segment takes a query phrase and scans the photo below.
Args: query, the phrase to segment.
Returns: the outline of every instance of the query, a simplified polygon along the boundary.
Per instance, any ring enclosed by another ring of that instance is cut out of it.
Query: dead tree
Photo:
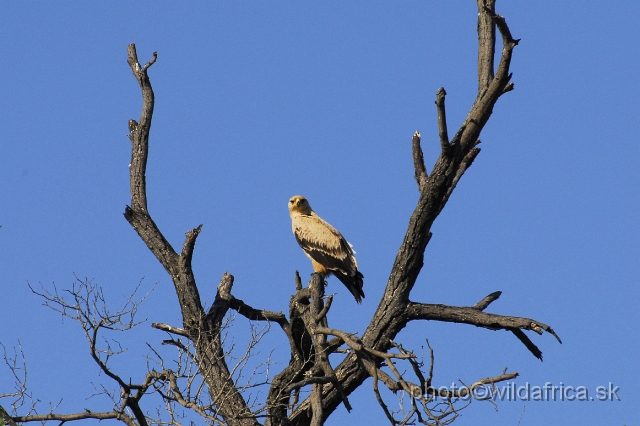
[[[106,413],[85,412],[72,415],[57,414],[14,416],[9,421],[20,422],[51,420],[68,421],[82,418],[117,419],[129,425],[160,424],[142,411],[140,400],[146,394],[157,393],[169,404],[175,403],[193,410],[210,424],[257,425],[262,421],[269,425],[321,425],[341,403],[351,411],[348,396],[368,378],[372,377],[373,393],[383,413],[392,425],[414,422],[437,425],[450,423],[457,415],[462,400],[480,386],[487,386],[516,377],[518,373],[505,373],[479,380],[459,390],[436,389],[432,384],[433,350],[426,373],[414,353],[395,342],[396,335],[411,321],[424,320],[462,323],[493,330],[504,330],[513,333],[535,357],[542,359],[542,353],[523,331],[530,330],[540,334],[546,331],[560,340],[551,327],[533,319],[487,313],[485,309],[501,295],[496,291],[472,306],[450,306],[412,301],[410,294],[423,265],[424,253],[431,236],[431,226],[446,204],[461,177],[479,154],[479,136],[499,98],[514,88],[509,69],[513,50],[519,42],[512,36],[504,18],[495,13],[495,0],[478,0],[478,94],[465,120],[451,139],[447,130],[444,88],[438,89],[435,100],[441,152],[429,174],[424,162],[419,131],[412,138],[413,160],[419,198],[393,265],[384,293],[367,329],[359,336],[328,326],[332,297],[325,297],[323,279],[315,273],[308,287],[303,288],[299,275],[295,277],[295,294],[291,297],[288,315],[252,307],[232,295],[234,276],[224,273],[214,303],[207,309],[203,306],[191,264],[195,243],[203,225],[187,232],[181,251],[177,252],[163,235],[148,211],[145,174],[155,96],[147,72],[157,59],[157,54],[144,66],[140,65],[134,44],[128,45],[128,63],[141,89],[144,104],[139,122],[129,120],[132,155],[130,167],[131,205],[126,207],[124,216],[169,274],[174,284],[183,319],[181,327],[159,324],[152,325],[177,337],[168,341],[195,365],[201,381],[198,389],[208,394],[205,402],[202,393],[195,399],[182,391],[177,378],[193,377],[182,369],[173,370],[162,365],[161,371],[151,368],[139,384],[126,383],[110,370],[94,347],[96,334],[118,316],[95,316],[85,327],[94,357],[106,375],[118,383],[122,394],[114,396],[114,411]],[[223,340],[224,321],[231,310],[253,321],[279,325],[289,341],[291,354],[290,363],[270,381],[266,401],[258,407],[246,400],[229,367]],[[404,412],[391,412],[378,390],[381,385],[408,398]],[[42,295],[61,310],[73,310],[74,305],[51,293]],[[495,71],[496,28],[502,40],[500,59]],[[397,363],[406,363],[406,368],[398,369]],[[342,355],[339,364],[330,360]],[[400,370],[411,371],[413,379]],[[309,393],[302,399],[304,389]]]

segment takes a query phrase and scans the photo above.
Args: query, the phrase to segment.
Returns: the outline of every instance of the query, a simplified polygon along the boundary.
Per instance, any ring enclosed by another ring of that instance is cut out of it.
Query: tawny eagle
[[[298,243],[305,253],[311,260],[314,271],[321,274],[323,278],[331,274],[335,275],[347,288],[353,295],[359,304],[365,296],[363,290],[363,275],[359,272],[353,249],[340,232],[318,216],[311,208],[306,198],[300,195],[292,197],[289,201],[288,207],[292,223],[292,231]]]

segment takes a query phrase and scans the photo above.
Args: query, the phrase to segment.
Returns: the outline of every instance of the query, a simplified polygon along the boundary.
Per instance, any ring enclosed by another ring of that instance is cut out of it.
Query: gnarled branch
[[[500,292],[492,293],[473,306],[451,306],[410,301],[410,295],[424,263],[424,253],[432,235],[432,224],[445,206],[461,178],[479,154],[480,134],[501,95],[513,90],[509,63],[518,40],[513,38],[504,18],[495,12],[495,0],[478,0],[478,92],[467,116],[453,137],[449,138],[445,106],[446,91],[442,87],[435,93],[440,153],[429,175],[425,164],[419,131],[412,136],[412,156],[419,197],[391,270],[382,298],[368,327],[360,337],[328,325],[332,296],[325,299],[323,277],[315,273],[308,288],[304,288],[296,271],[295,294],[290,298],[288,320],[284,313],[255,308],[232,295],[234,276],[224,273],[215,300],[208,312],[203,307],[192,268],[193,253],[202,225],[187,231],[180,254],[175,250],[159,229],[148,210],[145,177],[154,104],[154,95],[147,71],[158,60],[156,51],[144,66],[140,65],[134,44],[128,46],[128,64],[140,87],[143,103],[140,119],[128,121],[132,151],[130,170],[131,204],[125,208],[124,216],[172,278],[184,323],[181,328],[154,322],[153,327],[185,338],[168,339],[164,343],[178,347],[179,356],[195,368],[196,373],[166,369],[160,358],[161,372],[150,370],[141,384],[127,383],[107,367],[108,357],[115,353],[109,349],[101,355],[97,347],[98,330],[113,325],[108,317],[83,323],[93,358],[106,375],[117,382],[122,391],[113,412],[86,412],[74,414],[54,414],[13,417],[7,421],[67,421],[87,419],[117,419],[129,425],[146,425],[147,420],[139,404],[144,393],[157,391],[167,403],[171,420],[176,421],[173,404],[194,410],[209,422],[234,425],[257,425],[258,416],[266,416],[267,425],[321,425],[341,402],[350,410],[348,395],[369,377],[373,377],[374,394],[391,424],[406,424],[413,418],[424,424],[448,424],[458,415],[451,399],[464,397],[475,388],[514,378],[517,372],[482,379],[460,391],[434,390],[432,386],[434,355],[430,347],[430,368],[426,377],[415,354],[393,340],[410,321],[427,320],[463,323],[489,329],[510,331],[539,359],[543,354],[523,331],[548,332],[561,341],[552,328],[536,320],[484,312],[489,305],[500,297]],[[222,332],[230,309],[250,320],[276,322],[287,335],[291,352],[291,362],[272,380],[265,407],[251,412],[252,403],[244,399],[238,383],[232,378],[243,366],[229,368],[227,363],[230,353],[223,348]],[[381,382],[392,392],[411,394],[410,408],[402,420],[397,420],[382,398],[378,388]],[[187,379],[190,391],[195,376],[201,374],[202,379],[193,399],[179,387],[179,380]],[[495,71],[496,29],[500,32],[503,48]],[[343,352],[342,362],[335,368],[330,364],[329,355]],[[299,396],[303,387],[311,387],[311,396],[299,404]],[[407,363],[417,380],[411,380],[398,364]],[[205,406],[198,403],[200,393],[209,394],[211,403]],[[76,307],[60,304],[63,313]],[[61,300],[56,295],[46,299],[57,303]],[[444,402],[434,403],[435,397],[446,398]]]
[[[499,295],[494,293],[472,307],[455,307],[411,302],[409,296],[424,263],[424,253],[431,236],[431,226],[444,207],[460,179],[479,154],[479,135],[490,116],[499,97],[513,88],[509,68],[513,49],[519,42],[512,37],[504,18],[495,13],[494,0],[478,0],[478,94],[466,118],[452,140],[448,140],[444,102],[445,92],[443,88],[439,89],[436,98],[441,152],[431,172],[427,175],[421,148],[419,131],[415,133],[412,140],[415,175],[420,194],[416,207],[410,219],[406,233],[395,260],[381,301],[361,340],[364,346],[384,353],[389,349],[394,338],[411,320],[434,319],[441,321],[467,323],[491,329],[505,329],[514,332],[534,355],[540,358],[542,354],[520,330],[532,330],[540,333],[544,330],[559,338],[549,326],[530,319],[487,314],[482,311]],[[347,357],[335,370],[345,392],[349,393],[359,386],[365,378],[373,374],[379,375],[355,356]],[[290,417],[293,425],[305,425],[310,421],[306,410],[312,402],[304,401]],[[495,35],[496,25],[502,36],[503,47],[498,68],[494,75]],[[325,409],[331,411],[341,402],[337,391],[329,390],[324,397]],[[332,383],[324,386],[331,389]]]
[[[125,209],[125,217],[172,278],[182,313],[184,329],[194,343],[198,354],[204,379],[208,385],[212,399],[219,408],[221,414],[230,424],[245,425],[253,425],[257,424],[242,396],[234,384],[225,359],[220,338],[220,328],[222,319],[229,306],[223,306],[206,316],[200,297],[191,266],[191,261],[196,239],[200,232],[201,226],[187,232],[181,255],[178,255],[151,218],[147,208],[145,172],[149,146],[149,138],[154,102],[153,92],[147,72],[157,59],[157,54],[143,67],[139,64],[135,47],[132,43],[128,48],[128,63],[141,89],[143,100],[142,114],[139,123],[129,120],[130,138],[132,145],[132,158],[130,166],[131,205]],[[231,287],[233,277],[229,275]]]

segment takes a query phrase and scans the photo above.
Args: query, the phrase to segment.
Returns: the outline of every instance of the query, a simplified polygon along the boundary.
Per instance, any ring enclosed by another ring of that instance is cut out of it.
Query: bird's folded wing
[[[353,251],[350,246],[338,231],[322,219],[316,216],[298,216],[293,223],[293,229],[295,237],[299,244],[303,249],[312,259],[330,269],[339,269],[349,273],[355,270],[356,266],[352,256]]]

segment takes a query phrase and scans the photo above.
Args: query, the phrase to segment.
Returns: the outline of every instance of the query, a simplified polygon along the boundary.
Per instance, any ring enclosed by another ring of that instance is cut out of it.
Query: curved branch
[[[135,45],[131,44],[127,47],[128,57],[128,63],[134,76],[140,85],[143,101],[142,111],[139,124],[133,120],[129,120],[129,127],[131,132],[129,136],[132,143],[132,156],[130,169],[131,206],[126,207],[124,215],[127,220],[170,275],[175,285],[182,311],[185,328],[189,329],[186,324],[196,325],[198,321],[193,318],[202,317],[203,313],[199,295],[191,269],[191,258],[196,239],[200,231],[201,226],[187,233],[183,249],[182,256],[178,255],[159,229],[149,214],[147,207],[146,182],[145,174],[149,147],[149,138],[154,106],[154,95],[147,72],[149,67],[158,59],[155,51],[152,59],[143,68],[138,61]]]
[[[145,176],[148,153],[148,141],[154,107],[154,94],[147,73],[148,68],[154,63],[157,58],[157,52],[153,52],[153,59],[144,67],[141,66],[138,60],[136,49],[134,44],[130,44],[127,49],[128,55],[128,63],[133,73],[141,88],[143,99],[143,106],[139,124],[130,119],[129,126],[131,132],[130,137],[134,147],[130,169],[130,182],[132,198],[132,209],[147,212],[146,185],[146,180]]]
[[[510,330],[527,348],[534,356],[542,361],[542,353],[540,349],[531,341],[521,329],[516,328],[512,328],[508,330]],[[559,340],[557,336],[555,337]]]
[[[172,370],[166,370],[161,373],[154,372],[155,374],[154,378],[164,380],[168,380],[171,391],[171,399],[184,407],[195,411],[204,419],[210,420],[212,422],[221,425],[225,425],[217,417],[209,415],[203,408],[202,406],[192,401],[190,397],[185,398],[178,383],[177,377]],[[166,395],[164,399],[169,399]]]
[[[157,60],[157,52],[143,68],[138,61],[135,45],[131,44],[128,48],[128,63],[142,91],[143,103],[140,121],[129,120],[130,138],[132,145],[132,157],[130,168],[131,206],[126,207],[124,216],[170,275],[176,291],[182,315],[184,330],[194,343],[200,361],[199,367],[207,384],[212,399],[219,409],[220,414],[229,424],[246,425],[255,425],[257,422],[239,391],[235,386],[226,363],[220,335],[221,321],[229,306],[225,303],[214,303],[213,311],[206,315],[202,304],[191,265],[192,255],[202,225],[187,232],[181,253],[179,256],[151,218],[147,208],[146,185],[145,175],[149,144],[149,137],[154,105],[154,97],[147,71]],[[233,276],[224,274],[222,286],[226,281],[230,288],[233,282]]]
[[[535,320],[529,318],[509,316],[487,313],[471,307],[460,307],[437,304],[429,304],[410,302],[406,308],[407,320],[434,320],[444,322],[451,322],[468,324],[493,330],[509,330],[513,328],[524,330],[530,330],[542,335],[543,330],[549,333],[555,337],[559,343],[563,342],[550,326]]]
[[[543,330],[549,333],[555,337],[559,343],[563,342],[550,326],[532,319],[520,317],[506,316],[495,314],[486,313],[474,307],[457,307],[438,304],[427,304],[410,302],[406,308],[407,321],[416,320],[434,320],[444,322],[464,323],[493,330],[507,330],[513,332],[537,358],[542,359],[542,353],[524,334],[521,330],[530,330],[542,335]]]
[[[195,245],[196,240],[202,228],[202,223],[198,227],[191,230],[187,232],[180,258],[183,264],[183,269],[191,271],[191,262]]]
[[[0,420],[3,420],[7,425],[12,426],[18,426],[17,424],[5,409],[0,405]]]
[[[411,302],[410,293],[424,264],[424,253],[432,235],[430,229],[462,177],[479,153],[480,134],[500,96],[513,89],[509,70],[512,51],[519,41],[513,39],[504,18],[495,13],[495,0],[478,0],[478,94],[465,119],[453,138],[449,140],[446,118],[444,88],[435,94],[441,152],[429,176],[425,165],[419,131],[412,137],[412,155],[420,196],[395,260],[381,302],[361,339],[328,327],[326,316],[332,299],[323,304],[324,288],[322,277],[315,273],[312,279],[313,285],[304,289],[296,272],[296,294],[290,300],[290,321],[281,313],[255,309],[231,295],[233,276],[225,273],[218,287],[218,295],[207,314],[202,306],[191,266],[192,255],[201,226],[188,232],[181,253],[176,253],[152,220],[147,208],[145,173],[148,149],[148,142],[154,99],[146,70],[158,59],[156,54],[143,68],[138,62],[134,45],[129,45],[129,64],[143,92],[143,107],[140,123],[130,120],[129,125],[132,144],[131,181],[132,202],[125,212],[126,218],[172,277],[183,314],[184,332],[194,342],[203,376],[222,419],[231,424],[257,424],[256,420],[231,379],[220,337],[223,318],[231,308],[250,320],[276,321],[288,336],[292,355],[290,363],[272,382],[267,401],[267,424],[321,424],[342,401],[349,410],[347,396],[370,375],[375,376],[374,387],[380,379],[392,388],[413,392],[415,385],[405,381],[391,358],[408,358],[421,384],[431,382],[432,370],[427,379],[418,370],[418,364],[412,360],[414,355],[397,346],[401,354],[387,353],[394,344],[393,339],[412,320],[427,320],[464,323],[495,330],[502,329],[512,331],[534,355],[541,357],[541,353],[522,330],[547,331],[561,341],[549,326],[530,319],[491,314],[482,312],[501,295],[494,292],[471,308]],[[336,335],[335,346],[345,341],[353,350],[335,370],[327,357],[338,348],[327,342],[327,335]],[[496,27],[501,32],[503,46],[500,61],[494,75]],[[312,385],[311,397],[296,407],[299,388],[306,385]],[[385,366],[389,368],[397,380],[379,370]],[[294,410],[288,419],[287,409]],[[291,392],[296,392],[292,403]]]
[[[254,321],[265,321],[277,323],[285,333],[289,341],[292,351],[296,350],[295,342],[291,333],[291,327],[289,322],[283,313],[266,310],[255,309],[243,301],[234,297],[231,293],[231,288],[233,284],[233,275],[225,274],[221,283],[219,289],[216,299],[208,315],[221,319],[226,313],[228,309],[232,309],[248,319]]]
[[[126,206],[124,216],[152,252],[172,277],[177,275],[176,265],[178,256],[174,249],[162,234],[148,213],[146,189],[146,170],[149,146],[149,137],[154,107],[154,93],[147,72],[148,68],[157,58],[157,52],[154,52],[153,59],[144,68],[140,65],[134,44],[130,44],[127,49],[128,55],[128,63],[134,76],[138,82],[142,93],[143,103],[140,121],[129,120],[130,139],[132,144],[132,157],[129,165],[130,175],[131,206]]]
[[[124,390],[129,390],[128,385],[116,374],[112,372],[102,360],[98,354],[97,347],[97,339],[99,331],[103,327],[105,322],[102,318],[93,328],[93,332],[91,336],[90,345],[90,351],[91,355],[94,360],[105,374],[112,379],[117,382],[120,387]]]
[[[383,351],[388,348],[388,344],[404,325],[396,316],[409,300],[409,294],[413,287],[424,262],[424,252],[431,236],[430,228],[435,220],[446,204],[462,175],[469,168],[480,151],[476,146],[479,142],[478,135],[491,114],[494,105],[506,84],[504,77],[508,71],[512,49],[518,43],[511,38],[503,18],[491,15],[491,19],[500,21],[499,27],[504,36],[505,44],[499,69],[486,91],[478,95],[467,117],[450,144],[444,144],[444,134],[446,127],[444,117],[444,91],[439,90],[436,99],[436,105],[439,112],[442,151],[426,183],[420,186],[420,197],[413,213],[403,242],[398,252],[381,302],[370,325],[362,336],[367,347],[381,346],[376,348]],[[419,145],[419,140],[414,139],[414,164],[416,168],[416,176],[420,176],[422,169],[415,147]],[[479,1],[479,19],[483,20],[486,13],[484,2]],[[491,26],[478,25],[479,32],[493,31]],[[491,56],[491,50],[484,49],[482,54]],[[491,39],[491,34],[483,34],[483,39]],[[487,71],[479,70],[479,75]]]
[[[519,373],[516,372],[512,373],[504,373],[500,375],[481,379],[468,386],[465,386],[458,391],[452,390],[452,391],[440,389],[429,388],[427,394],[436,395],[442,398],[463,398],[472,393],[474,389],[488,384],[492,385],[509,380],[514,379],[519,376]]]
[[[227,300],[229,307],[250,320],[257,321],[268,321],[277,323],[283,328],[289,325],[289,323],[285,315],[281,312],[277,312],[266,310],[257,309],[250,306],[243,301],[230,295],[229,299]]]
[[[479,90],[466,118],[453,138],[449,142],[444,104],[445,92],[440,89],[436,96],[441,152],[429,176],[424,165],[419,132],[412,139],[412,154],[416,178],[420,192],[418,201],[409,222],[405,236],[396,256],[383,296],[369,325],[362,335],[362,345],[384,353],[389,349],[394,338],[411,320],[432,319],[443,321],[467,323],[491,329],[503,329],[514,331],[520,337],[521,330],[532,330],[540,333],[544,330],[559,338],[549,326],[529,319],[488,314],[481,312],[500,295],[495,293],[473,307],[451,307],[443,305],[430,305],[411,302],[409,296],[424,263],[424,253],[431,237],[431,226],[444,207],[460,179],[479,154],[479,135],[492,113],[494,106],[501,95],[513,89],[509,69],[513,49],[519,42],[512,37],[504,18],[494,13],[495,0],[477,0],[479,49],[478,58],[478,74]],[[335,370],[344,391],[348,394],[358,387],[374,371],[354,355],[346,357]],[[329,413],[337,407],[341,399],[333,384],[326,384],[323,396],[324,413]],[[308,410],[312,402],[306,399],[290,416],[291,423],[297,425],[309,424],[310,420]],[[496,26],[502,35],[503,47],[499,64],[494,76],[495,44],[495,30]],[[535,345],[524,343],[536,356]]]
[[[339,337],[350,347],[355,351],[360,352],[364,351],[370,354],[383,359],[389,360],[393,358],[400,359],[416,358],[416,354],[395,354],[384,352],[369,348],[363,345],[361,341],[348,333],[335,329],[324,327],[318,327],[313,330],[317,333],[321,333],[327,335],[333,335]]]
[[[473,308],[477,309],[481,311],[482,311],[488,307],[492,302],[496,300],[501,296],[502,292],[501,291],[497,291],[490,294],[474,305]]]
[[[65,422],[78,420],[91,419],[103,420],[112,419],[116,419],[122,421],[130,426],[137,426],[134,419],[122,413],[113,411],[109,412],[95,412],[88,410],[82,413],[66,414],[53,414],[53,413],[41,415],[18,416],[12,418],[14,422],[21,423],[32,422],[36,421],[40,422],[47,421],[58,421]]]

